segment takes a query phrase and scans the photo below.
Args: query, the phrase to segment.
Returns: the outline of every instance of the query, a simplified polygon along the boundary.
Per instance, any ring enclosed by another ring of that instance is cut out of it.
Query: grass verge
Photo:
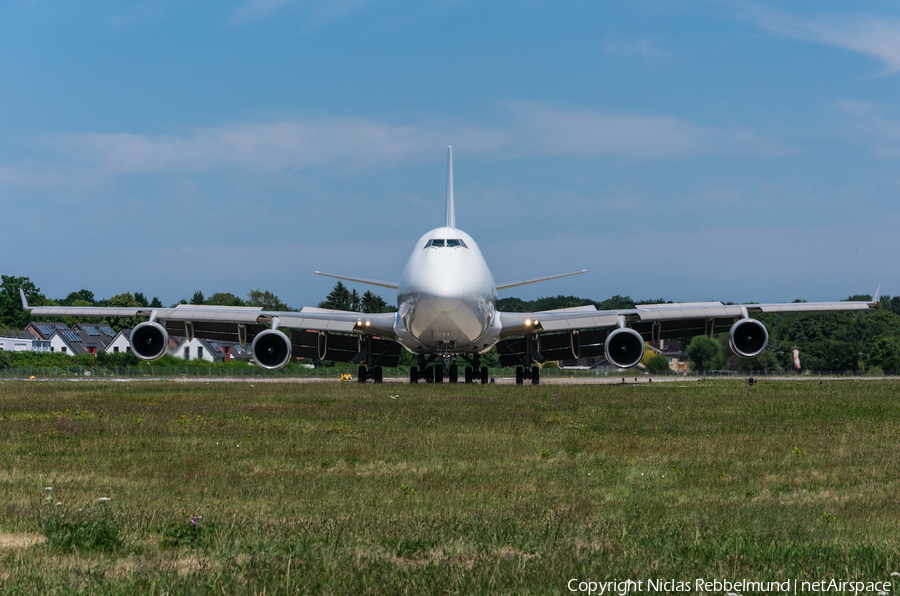
[[[766,581],[840,579],[886,582],[900,568],[898,498],[900,459],[900,385],[891,381],[763,382],[753,387],[732,380],[631,385],[466,386],[237,383],[5,383],[0,386],[0,530],[11,533],[42,532],[48,540],[23,548],[0,548],[2,590],[19,594],[87,592],[97,594],[194,593],[561,593],[570,579],[591,580],[670,578],[692,582],[697,578]]]

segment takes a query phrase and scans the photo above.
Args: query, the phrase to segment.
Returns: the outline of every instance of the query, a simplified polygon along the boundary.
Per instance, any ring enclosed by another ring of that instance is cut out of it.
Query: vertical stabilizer
[[[453,178],[452,155],[452,145],[448,149],[447,187],[446,206],[446,227],[455,228],[455,212],[454,201]]]

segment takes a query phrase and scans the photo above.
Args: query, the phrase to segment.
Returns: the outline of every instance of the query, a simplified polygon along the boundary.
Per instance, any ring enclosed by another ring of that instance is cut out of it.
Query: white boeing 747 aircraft
[[[604,355],[609,362],[624,369],[637,365],[643,357],[645,341],[729,331],[732,350],[742,357],[755,357],[767,347],[768,335],[765,325],[750,317],[751,312],[784,312],[865,310],[878,301],[878,289],[872,303],[847,301],[839,302],[727,305],[718,302],[639,305],[632,309],[598,311],[593,305],[534,313],[512,313],[496,311],[497,290],[579,274],[586,271],[496,283],[474,239],[456,227],[453,188],[452,149],[448,149],[446,225],[429,231],[418,240],[398,282],[320,273],[316,274],[397,290],[398,312],[370,314],[305,307],[298,312],[265,311],[261,308],[183,305],[172,308],[134,308],[29,306],[22,291],[23,307],[36,316],[149,317],[131,332],[132,351],[140,358],[153,361],[167,353],[170,336],[250,344],[254,362],[266,369],[280,369],[295,356],[359,364],[359,381],[382,381],[382,366],[397,366],[401,347],[419,356],[419,364],[410,370],[410,381],[442,382],[446,376],[452,384],[458,380],[457,358],[465,361],[464,382],[488,381],[488,368],[481,366],[480,356],[496,344],[502,366],[516,366],[516,383],[539,383],[539,363],[544,361]]]

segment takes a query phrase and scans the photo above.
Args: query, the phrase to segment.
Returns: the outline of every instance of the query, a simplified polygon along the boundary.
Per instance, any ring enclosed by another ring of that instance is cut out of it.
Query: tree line
[[[900,372],[900,296],[884,296],[873,310],[858,312],[770,313],[753,315],[767,326],[770,336],[769,347],[757,358],[743,359],[733,354],[728,346],[728,335],[688,337],[680,339],[695,369],[702,371],[717,370],[747,371],[767,369],[788,371],[792,369],[792,349],[799,348],[802,367],[813,372],[882,371]],[[48,299],[29,278],[2,275],[0,279],[0,329],[23,330],[33,319],[22,307],[18,289],[23,289],[31,305],[136,307],[162,308],[163,304],[156,296],[149,300],[142,292],[125,292],[106,299],[97,299],[92,291],[83,289],[69,293],[65,298]],[[603,301],[560,295],[531,300],[509,297],[498,299],[497,310],[512,312],[534,312],[591,305],[601,310],[634,308],[634,304],[665,303],[661,298],[635,302],[628,296],[615,295]],[[261,307],[266,310],[295,311],[270,290],[250,289],[244,299],[230,292],[217,292],[207,296],[200,290],[194,292],[190,299],[182,299],[179,304]],[[366,313],[393,312],[397,309],[369,290],[361,295],[338,281],[318,307]],[[117,330],[134,327],[139,318],[106,318],[107,323]],[[661,370],[662,361],[649,354],[644,363],[648,368]],[[79,322],[97,322],[96,318],[68,317],[61,322],[71,325]],[[872,300],[869,295],[855,295],[847,300]]]

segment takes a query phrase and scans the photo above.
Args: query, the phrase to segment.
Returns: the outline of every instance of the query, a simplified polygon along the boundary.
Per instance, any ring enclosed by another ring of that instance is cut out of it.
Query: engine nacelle
[[[272,329],[267,329],[256,335],[251,346],[251,353],[256,364],[263,368],[270,370],[280,369],[290,361],[292,353],[292,349],[291,342],[285,334],[278,330]]]
[[[607,360],[614,365],[621,368],[629,368],[633,367],[639,363],[643,357],[644,353],[644,342],[642,336],[637,332],[630,328],[618,328],[609,334],[606,339],[604,346],[604,353]]]
[[[169,338],[168,334],[164,326],[156,322],[146,321],[136,326],[131,333],[130,340],[132,351],[138,358],[148,361],[157,360],[167,353]]]
[[[729,338],[730,347],[734,353],[742,357],[748,358],[757,356],[766,348],[768,341],[768,333],[764,324],[754,319],[744,318],[736,322],[730,329]]]

